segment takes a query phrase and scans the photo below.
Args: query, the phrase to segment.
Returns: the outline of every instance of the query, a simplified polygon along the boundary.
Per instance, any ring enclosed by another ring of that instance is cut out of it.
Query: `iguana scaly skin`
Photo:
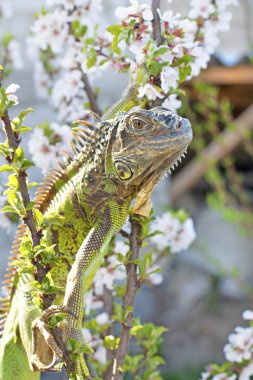
[[[88,125],[79,135],[79,139],[86,144],[79,153],[77,146],[75,159],[60,171],[54,169],[47,175],[44,185],[40,188],[37,203],[44,216],[44,222],[48,222],[42,236],[48,246],[55,245],[55,251],[60,263],[50,272],[56,286],[61,287],[63,291],[58,293],[53,306],[43,312],[34,304],[31,295],[30,283],[33,279],[32,275],[16,273],[15,268],[8,276],[14,279],[7,307],[7,312],[0,351],[0,380],[39,380],[39,373],[34,371],[53,370],[56,362],[62,358],[62,353],[46,324],[50,316],[62,311],[68,311],[67,317],[60,325],[64,341],[73,338],[86,345],[82,335],[83,301],[85,293],[90,285],[94,275],[107,251],[111,239],[119,232],[127,217],[132,199],[136,198],[134,212],[147,216],[150,211],[150,195],[155,185],[182,156],[192,138],[192,131],[189,121],[180,117],[161,107],[157,107],[150,110],[136,110],[128,112],[112,113],[110,119],[102,121],[90,130]],[[76,379],[89,379],[89,373],[82,354],[74,362]],[[24,237],[30,236],[25,227],[21,225],[14,247],[17,251]]]

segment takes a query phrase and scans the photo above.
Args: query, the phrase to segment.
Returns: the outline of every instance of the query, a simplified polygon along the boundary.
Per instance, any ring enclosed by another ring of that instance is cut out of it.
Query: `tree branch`
[[[99,107],[97,100],[97,98],[89,82],[88,76],[84,73],[83,72],[82,77],[85,86],[85,90],[87,94],[89,101],[91,110],[101,117],[102,113]]]
[[[193,160],[182,169],[174,178],[170,187],[170,194],[172,201],[176,201],[184,194],[196,185],[200,179],[212,165],[214,165],[218,163],[240,145],[245,138],[245,136],[249,130],[253,130],[253,103],[244,111],[241,114],[234,122],[236,128],[233,130],[227,130],[220,134],[219,139],[211,143],[202,151],[201,156]]]
[[[152,8],[153,18],[152,23],[153,33],[153,37],[155,40],[158,46],[162,44],[163,40],[163,38],[161,34],[161,22],[159,14],[157,10],[158,9],[160,9],[160,0],[152,0]]]
[[[133,314],[134,302],[136,294],[138,288],[137,275],[137,266],[135,262],[139,255],[139,251],[142,241],[139,239],[141,230],[141,226],[135,215],[135,218],[130,218],[131,226],[131,233],[129,238],[131,254],[129,258],[129,262],[126,267],[127,277],[127,285],[126,292],[125,296],[123,300],[123,309],[124,313],[127,313],[126,321],[122,324],[121,328],[120,339],[119,347],[116,354],[116,357],[114,358],[113,369],[111,380],[123,380],[124,375],[121,368],[123,364],[129,349],[130,335],[130,331],[133,325]]]
[[[8,112],[7,110],[0,118],[4,125],[4,129],[9,146],[14,149],[13,150],[12,154],[6,158],[8,163],[11,164],[13,160],[16,149],[19,147],[21,140],[19,136],[14,132],[12,128],[11,123]],[[41,231],[38,231],[35,224],[33,212],[32,210],[28,210],[25,217],[22,219],[27,226],[31,234],[32,243],[34,247],[39,245],[42,236]],[[17,172],[18,186],[20,192],[24,207],[26,208],[30,203],[30,196],[28,191],[27,182],[27,174],[25,170],[21,170]],[[57,328],[51,332],[63,351],[63,359],[66,364],[67,370],[72,371],[73,364],[70,359],[64,343],[60,329]],[[35,277],[40,284],[50,269],[43,267],[40,263],[40,256],[38,255],[34,261],[33,259],[33,263],[36,268],[36,272]],[[49,294],[43,294],[42,299],[44,308],[46,309],[51,305],[55,295]],[[0,79],[0,90],[2,87],[2,80],[3,78],[1,74]]]

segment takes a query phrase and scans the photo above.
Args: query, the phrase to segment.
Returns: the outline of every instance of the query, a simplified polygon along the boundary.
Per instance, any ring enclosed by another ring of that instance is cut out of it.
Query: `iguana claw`
[[[44,371],[48,370],[52,371],[56,371],[60,370],[55,367],[58,361],[62,361],[63,355],[62,350],[57,343],[50,329],[47,325],[49,320],[53,315],[61,313],[65,313],[69,314],[77,320],[77,316],[66,306],[62,306],[52,305],[42,313],[42,315],[34,320],[32,324],[32,354],[31,358],[30,363],[34,371]],[[43,353],[41,349],[43,346],[43,341],[49,347],[51,351],[51,355],[48,355],[48,349]]]

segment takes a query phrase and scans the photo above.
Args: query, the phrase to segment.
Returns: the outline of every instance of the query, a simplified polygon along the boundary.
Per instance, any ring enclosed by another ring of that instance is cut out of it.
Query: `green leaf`
[[[34,208],[33,211],[35,218],[36,226],[40,226],[39,227],[42,225],[43,221],[43,215],[38,209]]]
[[[1,166],[0,167],[0,172],[10,172],[14,170],[14,168],[12,166],[5,164]]]
[[[3,213],[13,213],[17,214],[17,210],[13,207],[9,205],[7,205],[5,206],[1,209],[2,214]]]
[[[29,203],[25,209],[27,210],[25,211],[28,211],[32,209],[36,204],[36,203],[32,201],[32,202]]]
[[[130,331],[130,335],[133,336],[137,336],[139,331],[143,329],[143,326],[141,325],[135,325],[137,326],[133,326]]]
[[[21,132],[19,133],[23,133],[28,132],[32,130],[31,128],[26,126],[22,126],[19,131]]]
[[[168,47],[162,47],[160,48],[154,52],[153,56],[156,57],[157,57],[167,52],[168,51]]]
[[[89,51],[88,55],[87,64],[87,68],[90,68],[95,65],[97,58],[97,53],[95,49],[93,48],[92,47]]]
[[[120,340],[120,338],[115,338],[114,336],[110,335],[109,335],[104,338],[104,344],[103,344],[105,348],[112,350],[114,350],[118,349],[119,344]]]
[[[30,167],[34,166],[34,163],[31,161],[27,159],[24,159],[21,166],[21,169],[24,170],[28,169]]]

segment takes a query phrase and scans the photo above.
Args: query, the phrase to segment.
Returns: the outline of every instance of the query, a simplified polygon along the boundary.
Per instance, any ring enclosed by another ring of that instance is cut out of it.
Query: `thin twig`
[[[104,299],[104,308],[106,313],[110,316],[112,316],[113,312],[113,295],[112,291],[108,289],[104,286],[104,295],[103,293]],[[106,352],[106,358],[107,360],[110,364],[107,369],[104,375],[104,380],[111,380],[112,369],[113,359],[113,354],[112,350],[107,349]],[[113,335],[113,337],[115,333],[114,329],[114,325],[112,325],[105,331],[105,335]]]
[[[163,38],[161,34],[161,22],[159,14],[157,10],[160,9],[160,0],[152,0],[152,8],[153,18],[152,23],[153,33],[153,37],[156,42],[158,46],[162,44],[163,40]]]
[[[130,219],[131,225],[130,244],[130,248],[131,254],[129,258],[129,262],[126,267],[127,277],[127,285],[126,292],[125,296],[123,300],[123,309],[124,313],[128,312],[126,320],[121,327],[120,340],[119,347],[116,354],[114,361],[113,371],[112,375],[111,380],[123,380],[124,375],[121,368],[123,364],[129,349],[130,335],[130,331],[133,326],[133,314],[134,302],[136,294],[138,288],[137,275],[137,266],[135,262],[139,255],[139,250],[142,243],[139,238],[141,229],[141,226],[138,220],[135,217]]]
[[[82,79],[84,83],[85,87],[85,90],[89,100],[91,110],[101,117],[102,114],[101,110],[99,107],[97,100],[97,98],[89,82],[88,76],[84,73],[82,75]]]
[[[157,46],[160,46],[163,42],[163,38],[161,32],[161,23],[160,16],[158,12],[159,9],[160,11],[160,0],[152,0],[152,8],[153,16],[152,25],[153,33],[153,37],[157,44]],[[153,78],[153,82],[159,87],[161,87],[161,84],[160,73]],[[161,105],[162,101],[162,100],[158,98],[153,102],[152,107]]]

